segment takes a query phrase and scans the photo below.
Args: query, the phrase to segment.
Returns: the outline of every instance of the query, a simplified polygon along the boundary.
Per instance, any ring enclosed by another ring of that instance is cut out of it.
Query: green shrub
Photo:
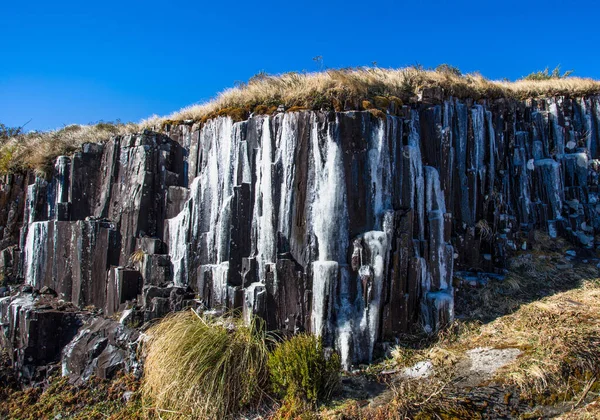
[[[0,147],[0,175],[8,174],[12,169],[11,165],[13,164],[13,158],[15,150],[15,146],[9,145],[4,145],[4,147]]]
[[[571,70],[565,71],[561,76],[560,70],[560,66],[556,66],[552,72],[550,72],[547,66],[543,71],[539,71],[531,73],[523,78],[525,80],[538,81],[542,80],[563,79],[568,77],[574,72]]]
[[[453,75],[458,77],[462,76],[462,73],[458,67],[444,63],[439,65],[435,68],[436,73],[437,72]]]
[[[268,383],[268,358],[267,337],[262,321],[256,319],[247,327],[241,319],[230,316],[219,318],[201,317],[190,310],[168,316],[148,331],[147,354],[142,389],[147,403],[151,402],[155,411],[163,418],[171,416],[175,418],[187,417],[209,419],[230,418],[240,411],[260,402]]]
[[[0,141],[7,140],[13,137],[23,134],[23,127],[9,127],[2,123],[0,123]]]
[[[280,343],[269,357],[269,368],[271,380],[274,391],[287,401],[301,400],[311,404],[315,404],[328,399],[339,383],[339,373],[341,368],[340,357],[334,353],[329,358],[325,357],[320,339],[314,336],[302,334]]]

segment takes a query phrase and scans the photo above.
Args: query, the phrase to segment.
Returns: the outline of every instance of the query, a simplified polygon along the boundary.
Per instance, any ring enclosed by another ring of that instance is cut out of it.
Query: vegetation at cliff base
[[[184,417],[214,419],[229,418],[241,410],[257,405],[266,394],[268,379],[268,339],[262,321],[255,319],[249,325],[245,325],[242,319],[233,316],[219,317],[200,316],[193,309],[169,315],[148,331],[147,353],[142,389],[146,404],[162,418],[179,418]]]
[[[338,385],[341,368],[341,363],[338,353],[333,353],[329,358],[324,354],[321,339],[309,334],[299,334],[279,344],[275,350],[270,354],[268,365],[273,389],[278,395],[288,401],[297,399],[315,406],[319,402],[329,399],[331,395]]]
[[[140,420],[148,417],[143,409],[139,389],[139,382],[131,375],[120,375],[112,380],[106,380],[95,377],[90,378],[88,382],[78,385],[69,383],[68,377],[53,376],[47,379],[49,385],[44,388],[40,386],[30,387],[23,390],[17,388],[10,391],[4,387],[0,396],[0,418],[15,420],[44,420],[63,419],[96,420],[102,419],[115,420]]]
[[[577,262],[569,263],[564,257],[569,244],[562,240],[551,239],[540,232],[534,232],[536,240],[531,251],[519,252],[512,260],[507,277],[503,280],[490,280],[486,286],[475,288],[458,284],[456,305],[458,321],[435,335],[405,335],[386,361],[369,369],[381,372],[379,379],[387,383],[389,396],[384,404],[365,406],[356,401],[347,401],[340,407],[326,410],[324,418],[462,418],[538,418],[593,419],[600,416],[600,281],[597,268],[592,264]],[[491,362],[499,360],[506,354],[514,355],[484,375]],[[475,363],[477,354],[497,355],[479,365]]]
[[[87,383],[72,386],[65,378],[52,377],[47,386],[23,390],[0,388],[0,417],[15,419],[52,418],[102,419],[232,418],[236,417],[273,419],[429,419],[534,418],[595,419],[600,415],[600,281],[595,265],[576,262],[566,269],[565,250],[568,244],[536,232],[532,251],[519,252],[513,259],[505,280],[491,280],[487,286],[478,288],[457,285],[457,321],[437,334],[404,334],[389,355],[357,373],[343,374],[340,382],[339,359],[335,352],[327,358],[319,338],[301,334],[277,343],[265,333],[258,320],[246,327],[239,318],[200,316],[190,310],[170,315],[149,329],[142,385],[129,374],[110,381],[93,378]],[[486,377],[473,366],[472,352],[508,352],[514,355]],[[384,386],[383,395],[369,399],[347,395],[349,380],[352,387],[367,388],[376,380]],[[425,373],[413,376],[405,373],[419,366],[428,366]]]
[[[164,418],[178,418],[182,417],[216,419],[231,418],[243,410],[255,409],[265,401],[272,405],[277,395],[284,400],[279,413],[289,413],[290,406],[298,407],[303,411],[316,408],[318,404],[327,400],[338,385],[341,367],[339,357],[335,352],[326,357],[320,339],[304,333],[276,343],[274,337],[266,334],[262,320],[255,318],[246,326],[241,318],[229,314],[222,317],[202,316],[191,310],[167,316],[148,331],[147,354],[144,365],[145,371],[142,388],[146,408]]]

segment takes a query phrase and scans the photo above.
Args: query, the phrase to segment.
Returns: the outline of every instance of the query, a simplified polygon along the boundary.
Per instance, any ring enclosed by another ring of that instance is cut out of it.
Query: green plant
[[[462,73],[458,67],[444,63],[439,65],[435,68],[436,73],[437,72],[444,73],[453,75],[458,77],[462,76]]]
[[[142,389],[146,401],[152,403],[154,410],[164,418],[172,415],[175,419],[186,415],[194,418],[217,419],[230,418],[240,411],[260,402],[268,383],[268,338],[262,320],[255,317],[248,326],[232,314],[217,318],[204,317],[191,310],[169,315],[148,331],[147,354]]]
[[[561,76],[560,69],[560,65],[558,65],[550,72],[548,66],[543,71],[539,71],[531,73],[523,78],[525,80],[536,81],[543,80],[560,79],[564,79],[570,76],[574,72],[571,70],[565,71]]]
[[[8,146],[0,149],[0,174],[6,174],[10,172],[12,168],[11,166],[13,163],[13,158],[15,150],[15,146]]]
[[[0,123],[0,140],[7,140],[13,137],[19,136],[19,135],[23,134],[23,127],[9,127],[2,123]]]
[[[286,400],[298,400],[315,405],[320,401],[324,401],[329,398],[338,385],[341,366],[340,358],[335,352],[327,358],[324,353],[321,340],[313,335],[299,334],[279,344],[269,357],[269,368],[271,380],[274,391]]]

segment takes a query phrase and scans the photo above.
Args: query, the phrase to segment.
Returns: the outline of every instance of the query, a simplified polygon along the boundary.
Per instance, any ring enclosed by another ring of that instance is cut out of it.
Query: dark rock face
[[[140,367],[135,357],[139,334],[136,330],[123,325],[117,321],[101,318],[95,318],[83,325],[79,332],[68,345],[64,347],[62,354],[62,376],[69,376],[77,381],[84,381],[93,375],[103,378],[112,378],[119,370],[134,371]]]
[[[418,327],[433,330],[453,319],[453,269],[501,273],[508,254],[519,247],[527,247],[531,230],[543,229],[553,237],[561,235],[584,247],[594,248],[600,225],[598,195],[600,98],[556,98],[538,101],[462,101],[437,97],[377,118],[368,112],[298,112],[256,117],[235,124],[227,117],[209,121],[200,128],[184,125],[171,128],[166,135],[150,133],[115,138],[103,145],[86,145],[71,158],[58,157],[52,179],[11,176],[0,187],[1,233],[0,269],[7,279],[21,278],[37,289],[50,286],[63,299],[81,307],[93,305],[110,315],[130,307],[141,308],[131,319],[151,320],[174,310],[201,305],[208,309],[239,308],[248,319],[252,314],[262,316],[271,328],[292,332],[308,331],[322,336],[326,344],[339,350],[346,365],[371,360],[375,343]],[[107,337],[103,325],[89,335]],[[77,354],[96,354],[86,348]],[[98,361],[96,366],[118,366]],[[70,369],[81,374],[87,367]],[[9,337],[15,328],[7,326]]]
[[[0,309],[3,321],[0,339],[3,348],[9,350],[11,359],[24,381],[29,381],[35,377],[37,367],[61,361],[61,351],[73,338],[89,315],[80,313],[67,305],[57,305],[56,300],[43,298],[37,299],[30,293],[24,293],[10,297],[0,298]]]

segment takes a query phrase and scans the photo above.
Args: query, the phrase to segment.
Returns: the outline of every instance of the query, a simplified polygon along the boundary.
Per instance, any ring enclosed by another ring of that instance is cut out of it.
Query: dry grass
[[[80,149],[84,143],[100,143],[108,140],[114,136],[138,131],[140,127],[136,124],[104,123],[99,123],[94,125],[71,125],[55,131],[45,132],[34,132],[13,137],[0,143],[0,174],[29,170],[35,170],[39,175],[46,176],[50,174],[56,157],[62,155],[69,155]]]
[[[143,129],[163,130],[166,126],[183,122],[201,122],[220,116],[228,116],[236,121],[245,120],[252,114],[273,114],[282,106],[288,112],[308,109],[345,110],[368,110],[380,118],[393,103],[396,110],[405,102],[418,101],[418,95],[426,88],[442,87],[445,96],[479,99],[511,98],[518,99],[564,95],[577,97],[600,93],[600,82],[591,79],[571,77],[543,80],[491,81],[478,74],[462,75],[441,65],[437,70],[427,70],[417,67],[398,69],[386,69],[375,67],[344,69],[333,69],[315,73],[287,73],[280,75],[259,74],[246,83],[219,93],[215,98],[207,103],[192,105],[165,117],[153,116],[136,124],[101,124],[85,126],[72,125],[56,131],[21,135],[3,141],[0,147],[0,173],[33,169],[46,174],[57,155],[74,153],[84,142],[102,142],[115,135],[138,132]]]
[[[517,360],[515,364],[504,369],[500,377],[507,383],[517,385],[526,397],[547,399],[552,403],[575,398],[591,378],[600,377],[600,283],[597,279],[585,281],[580,288],[558,294],[524,306],[515,313],[498,319],[482,327],[479,333],[461,340],[461,344],[476,347],[515,347],[524,351],[524,355]]]
[[[143,389],[145,400],[161,418],[194,418],[217,419],[229,418],[243,409],[258,403],[262,397],[268,381],[267,362],[268,358],[267,337],[261,323],[257,319],[247,327],[240,319],[229,316],[218,318],[202,317],[191,310],[169,315],[149,330],[148,350],[144,368]]]
[[[514,82],[488,80],[479,74],[460,75],[453,72],[441,70],[426,70],[416,67],[396,69],[373,68],[341,69],[312,73],[288,73],[274,76],[261,75],[252,79],[246,84],[226,90],[218,95],[215,99],[207,103],[190,106],[163,118],[155,116],[140,123],[146,127],[158,127],[165,121],[177,121],[186,120],[199,121],[224,109],[244,109],[251,112],[257,107],[282,105],[287,108],[294,107],[313,109],[343,109],[345,103],[349,102],[352,109],[360,109],[363,100],[373,99],[365,103],[379,105],[383,103],[380,98],[407,101],[414,100],[422,88],[441,87],[446,95],[462,98],[511,98],[520,99],[561,95],[580,96],[600,93],[600,82],[591,79],[571,77],[561,79],[539,80],[521,80]],[[362,106],[365,110],[371,106]]]
[[[578,409],[564,418],[597,418],[599,403],[588,401],[597,397],[600,390],[600,281],[597,268],[592,265],[575,263],[569,269],[558,269],[557,265],[565,264],[564,254],[567,244],[536,233],[536,242],[531,253],[523,253],[512,261],[510,272],[505,281],[491,281],[486,287],[463,291],[464,296],[457,301],[462,319],[434,337],[406,337],[401,346],[394,349],[385,369],[410,367],[419,361],[428,360],[433,363],[435,375],[424,382],[432,383],[431,388],[423,390],[425,397],[431,396],[427,403],[431,410],[467,410],[471,416],[472,406],[455,399],[454,403],[446,397],[459,394],[442,391],[436,392],[436,384],[444,384],[448,374],[459,377],[461,372],[451,370],[460,368],[465,351],[479,347],[496,348],[518,348],[523,352],[515,361],[497,371],[490,385],[497,384],[506,389],[517,390],[520,401],[529,404],[554,405],[561,404],[568,409]],[[401,377],[394,386],[396,390],[396,412],[406,413],[407,407],[414,411],[419,407],[420,392],[406,392],[419,385]]]
[[[86,384],[78,386],[70,384],[67,378],[54,376],[47,379],[47,387],[30,387],[23,390],[9,389],[1,389],[3,394],[0,400],[0,418],[5,419],[35,420],[44,419],[70,419],[93,420],[101,419],[118,420],[139,420],[152,417],[146,416],[142,409],[141,400],[138,389],[139,383],[132,375],[122,374],[112,381],[99,379],[93,376]],[[127,402],[123,401],[125,393],[130,394]]]
[[[129,257],[128,262],[128,266],[134,267],[139,265],[143,260],[146,254],[144,250],[139,248],[134,251],[133,251]]]
[[[400,379],[390,384],[395,397],[387,408],[389,414],[388,418],[421,420],[438,418],[453,419],[480,419],[481,415],[466,401],[448,396],[447,389],[452,383],[452,377],[450,373],[436,375],[426,380],[420,379]]]
[[[496,373],[495,381],[508,386],[514,386],[519,390],[521,398],[530,402],[550,405],[567,402],[576,406],[576,401],[589,393],[600,392],[600,329],[600,281],[597,277],[597,270],[576,267],[570,271],[571,276],[579,276],[579,287],[542,298],[514,309],[510,304],[504,308],[512,312],[485,324],[478,322],[458,322],[439,336],[435,342],[416,349],[399,347],[392,353],[394,365],[401,367],[410,366],[421,360],[429,360],[442,372],[457,361],[467,350],[479,347],[500,348],[519,348],[523,353],[519,358]],[[496,295],[495,301],[503,299]]]
[[[564,415],[557,418],[557,419],[562,420],[596,420],[600,418],[600,397],[593,401],[579,408],[576,408],[570,412]]]
[[[510,262],[509,272],[503,281],[491,279],[485,287],[475,288],[464,286],[459,288],[456,295],[456,312],[459,317],[486,322],[516,311],[523,305],[556,293],[565,291],[579,286],[583,280],[593,278],[598,275],[597,269],[591,265],[579,265],[576,270],[569,268],[573,264],[565,258],[565,251],[569,248],[569,244],[563,239],[559,238],[553,239],[546,234],[537,230],[534,234],[533,252],[522,252],[515,256]]]
[[[406,419],[418,420],[441,419],[481,419],[482,417],[476,406],[467,398],[449,394],[453,381],[451,370],[444,370],[429,378],[410,379],[397,376],[388,382],[391,393],[391,399],[384,404],[376,405],[367,405],[367,401],[348,400],[340,406],[323,410],[320,417],[324,419],[354,419],[367,420]]]

